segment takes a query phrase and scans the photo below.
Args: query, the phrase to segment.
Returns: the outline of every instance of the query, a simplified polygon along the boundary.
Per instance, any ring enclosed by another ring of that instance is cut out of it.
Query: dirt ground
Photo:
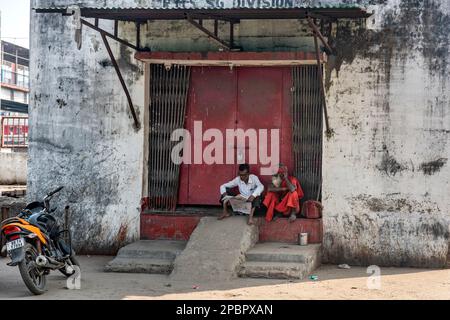
[[[7,259],[0,258],[0,299],[100,299],[168,299],[172,300],[183,299],[191,300],[218,299],[246,299],[250,300],[259,299],[420,299],[450,299],[450,269],[436,270],[400,268],[381,268],[381,288],[377,290],[368,290],[366,268],[354,267],[348,270],[340,269],[333,265],[324,265],[314,273],[318,276],[318,282],[308,279],[300,281],[253,279],[237,279],[224,283],[207,283],[173,282],[168,276],[160,275],[103,273],[103,266],[113,258],[102,256],[82,256],[80,260],[82,267],[81,290],[66,290],[66,280],[60,273],[52,273],[48,280],[48,291],[45,295],[37,297],[31,296],[21,279],[17,268],[6,267]]]

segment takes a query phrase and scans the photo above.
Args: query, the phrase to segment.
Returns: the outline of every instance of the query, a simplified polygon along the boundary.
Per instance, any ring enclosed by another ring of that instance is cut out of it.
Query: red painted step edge
[[[201,216],[191,215],[177,215],[141,214],[141,240],[182,240],[187,241],[201,219]],[[281,219],[268,223],[262,218],[257,218],[260,232],[259,237],[259,242],[269,242],[298,243],[298,233],[308,233],[309,237],[309,243],[322,243],[323,233],[322,219],[298,219],[294,223],[290,223],[287,219]]]

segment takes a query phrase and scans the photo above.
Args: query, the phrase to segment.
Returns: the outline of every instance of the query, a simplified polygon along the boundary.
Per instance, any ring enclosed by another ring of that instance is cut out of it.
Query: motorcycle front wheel
[[[46,275],[44,274],[44,270],[42,270],[37,266],[35,261],[38,256],[37,250],[30,244],[26,243],[24,248],[25,256],[24,260],[18,265],[21,276],[25,284],[30,291],[35,295],[42,295],[46,290]]]

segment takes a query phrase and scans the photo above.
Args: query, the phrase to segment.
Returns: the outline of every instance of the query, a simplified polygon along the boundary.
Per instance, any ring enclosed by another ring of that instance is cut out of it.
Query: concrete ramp
[[[176,280],[190,280],[194,282],[219,281],[227,280],[237,277],[237,268],[245,261],[245,254],[249,249],[255,245],[258,240],[258,228],[255,226],[247,226],[247,217],[232,217],[219,222],[216,217],[203,217],[200,222],[192,234],[188,243],[184,251],[175,258],[173,271],[170,277]]]

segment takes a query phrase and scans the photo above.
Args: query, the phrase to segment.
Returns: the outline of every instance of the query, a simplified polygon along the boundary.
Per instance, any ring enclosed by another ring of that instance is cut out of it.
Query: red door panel
[[[277,145],[280,151],[279,157],[279,161],[276,161],[276,157],[272,157],[272,161],[271,165],[276,165],[281,162],[290,165],[292,157],[291,153],[292,135],[292,120],[286,121],[289,117],[290,109],[290,68],[272,67],[270,68],[240,68],[238,71],[238,120],[237,127],[246,130],[250,128],[256,129],[258,132],[263,129],[267,130],[267,155],[271,158],[271,148],[272,144]],[[261,176],[260,171],[261,167],[269,167],[269,164],[262,164],[258,156],[258,163],[250,163],[252,167],[252,172],[260,176],[261,181],[266,185],[271,181],[271,175]],[[251,162],[249,154],[251,150],[257,151],[264,145],[258,142],[258,145],[250,145],[245,149],[246,162]],[[278,129],[279,139],[274,141],[271,138],[271,131]]]
[[[255,129],[259,133],[260,128],[268,130],[268,147],[273,143],[280,143],[271,141],[270,134],[270,129],[278,129],[281,127],[282,81],[282,75],[278,69],[272,68],[240,68],[238,72],[238,120],[237,127],[245,130],[250,129]],[[254,164],[249,156],[251,151],[258,151],[259,145],[247,145],[245,150],[238,150],[238,163],[246,162],[250,163],[253,173],[259,176],[261,180],[265,185],[269,182],[270,178],[261,176],[260,171],[261,166],[260,162]],[[241,157],[245,153],[245,161]]]
[[[203,127],[203,133],[210,129],[219,129],[222,133],[235,127],[236,115],[236,72],[224,67],[196,67],[192,69],[190,92],[188,100],[188,106],[186,127],[192,135],[192,161],[194,161],[194,125],[195,121],[202,121]],[[219,164],[193,164],[189,165],[182,165],[180,187],[179,204],[190,204],[217,205],[219,198],[219,189],[221,184],[232,179],[236,174],[235,165]],[[212,142],[203,142],[203,150]],[[224,156],[226,151],[226,145],[224,140],[223,145]],[[196,139],[201,139],[201,136],[197,136]]]

